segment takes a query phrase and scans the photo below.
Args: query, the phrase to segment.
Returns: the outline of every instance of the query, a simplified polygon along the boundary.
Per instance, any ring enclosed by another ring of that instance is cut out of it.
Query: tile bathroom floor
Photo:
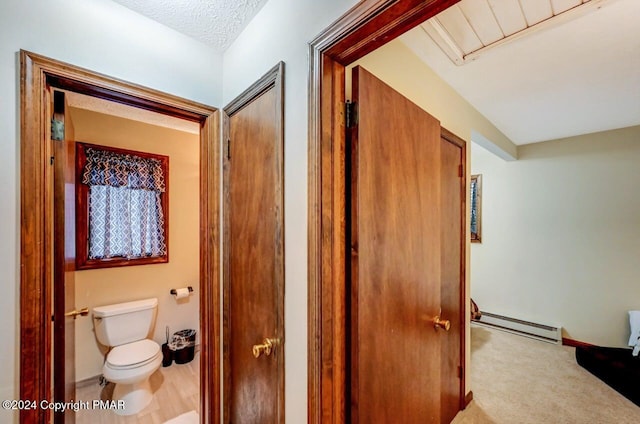
[[[200,402],[199,389],[199,352],[196,352],[194,360],[186,364],[173,364],[168,367],[161,367],[149,378],[154,395],[152,402],[138,414],[130,416],[120,416],[109,410],[81,410],[76,413],[76,424],[96,424],[107,423],[111,424],[130,423],[159,424],[193,410],[199,413]],[[83,382],[76,388],[76,396],[78,401],[91,401],[95,399],[110,400],[114,387],[114,383],[108,383],[105,387],[101,387],[96,377],[95,382]]]

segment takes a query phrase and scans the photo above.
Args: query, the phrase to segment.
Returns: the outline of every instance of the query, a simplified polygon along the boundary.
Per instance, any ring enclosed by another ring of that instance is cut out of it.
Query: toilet
[[[93,308],[93,316],[96,337],[100,343],[110,348],[103,366],[103,374],[106,380],[115,384],[112,400],[121,402],[125,407],[113,411],[120,415],[132,415],[138,413],[150,403],[153,396],[148,378],[160,367],[162,360],[162,354],[159,344],[147,338],[153,326],[158,302],[157,298],[141,300],[97,307]]]

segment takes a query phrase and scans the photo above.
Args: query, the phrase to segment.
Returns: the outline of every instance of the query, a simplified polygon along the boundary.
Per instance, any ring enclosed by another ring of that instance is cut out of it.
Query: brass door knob
[[[88,307],[85,307],[80,310],[75,310],[65,313],[65,317],[73,317],[75,320],[79,315],[82,316],[87,316],[89,312],[89,311]]]
[[[275,348],[275,347],[279,342],[279,340],[275,338],[265,338],[262,344],[257,344],[253,346],[252,351],[254,358],[258,358],[262,355],[269,356]]]
[[[441,318],[439,314],[438,316],[434,317],[433,321],[435,329],[441,328],[445,330],[445,331],[449,331],[451,326],[450,320],[446,320],[442,319]]]

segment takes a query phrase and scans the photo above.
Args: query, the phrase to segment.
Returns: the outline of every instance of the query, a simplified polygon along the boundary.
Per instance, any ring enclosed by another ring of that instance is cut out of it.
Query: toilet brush
[[[162,352],[163,356],[162,365],[164,367],[170,366],[172,364],[173,360],[173,351],[170,349],[169,344],[169,328],[170,327],[166,326],[166,343],[162,345]]]

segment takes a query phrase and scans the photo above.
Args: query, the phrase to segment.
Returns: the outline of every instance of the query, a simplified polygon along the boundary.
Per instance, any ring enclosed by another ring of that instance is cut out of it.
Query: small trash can
[[[186,330],[181,330],[173,334],[171,343],[169,344],[171,349],[173,352],[173,359],[176,364],[186,364],[194,359],[195,349],[196,330],[192,329],[184,329]]]

